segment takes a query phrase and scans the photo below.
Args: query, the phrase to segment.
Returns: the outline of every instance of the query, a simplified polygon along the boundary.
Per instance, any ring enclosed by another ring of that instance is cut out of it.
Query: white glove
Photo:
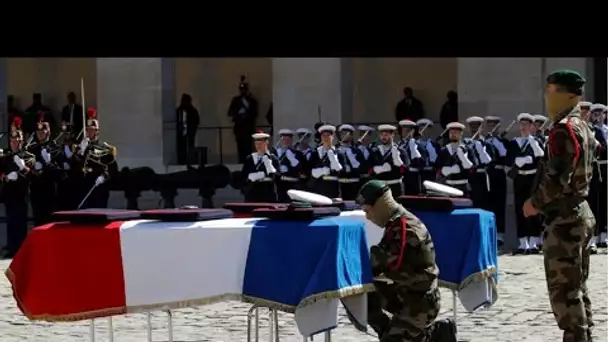
[[[443,175],[447,177],[451,174],[452,174],[452,167],[448,166],[443,166],[441,169],[442,176]]]
[[[482,164],[488,164],[491,162],[491,158],[487,152],[485,148],[486,147],[482,145],[480,141],[476,140],[478,141],[475,141],[475,146],[476,150],[480,157],[480,160]]]
[[[360,166],[360,164],[356,157],[350,148],[346,150],[346,151],[347,158],[349,159],[349,163],[355,168],[359,168]]]
[[[49,152],[44,148],[41,151],[41,156],[45,163],[48,164],[51,162],[51,156]]]
[[[66,162],[64,162],[63,165],[63,169],[66,170],[70,170],[70,165]]]
[[[26,167],[25,163],[18,155],[14,155],[13,159],[14,163],[18,166],[19,170],[24,170]]]
[[[43,166],[40,162],[36,162],[34,166],[35,170],[40,170],[44,167]]]
[[[418,159],[422,157],[418,149],[418,147],[414,139],[410,139],[408,143],[408,146],[410,150],[410,155],[411,159]]]
[[[515,164],[519,167],[521,167],[527,164],[529,164],[533,162],[533,158],[530,156],[526,156],[524,157],[517,157],[515,160]]]
[[[539,158],[544,156],[544,151],[540,146],[539,141],[533,138],[529,140],[529,143],[533,151],[535,157]]]
[[[104,176],[102,175],[100,175],[100,177],[99,175],[95,181],[95,186],[99,186],[103,184],[106,180]]]
[[[507,152],[505,147],[504,145],[499,139],[495,138],[493,140],[492,138],[492,143],[494,146],[498,151],[500,157],[502,157],[506,156]]]
[[[250,173],[248,176],[248,179],[253,182],[257,181],[264,178],[265,176],[264,172],[260,171],[254,173]]]
[[[403,160],[402,162],[398,147],[394,145],[393,146],[391,150],[391,151],[393,163],[394,166],[399,167],[403,166],[404,165]]]
[[[286,152],[286,156],[288,160],[289,160],[292,167],[297,167],[299,163],[299,162],[292,151],[288,149]]]
[[[284,173],[288,172],[288,167],[284,165],[280,165],[280,173]]]
[[[426,142],[426,148],[428,152],[430,161],[433,163],[436,161],[437,157],[437,153],[435,147],[431,141],[430,140]]]
[[[330,162],[330,168],[335,171],[340,171],[342,170],[342,166],[339,162],[337,157],[334,151],[330,149],[331,150],[327,151],[327,155]]]
[[[277,172],[277,171],[272,164],[272,162],[270,158],[268,158],[268,155],[264,155],[262,158],[267,174],[269,174],[269,175]]]
[[[64,153],[67,158],[71,158],[73,154],[73,152],[71,150],[70,146],[66,145],[64,147]]]
[[[465,169],[470,169],[472,166],[473,168],[473,163],[468,159],[467,155],[461,147],[458,147],[457,150],[457,155],[462,164]]]
[[[79,149],[78,153],[83,156],[89,143],[89,139],[87,138],[83,138],[83,139],[79,145]]]
[[[7,179],[11,181],[14,181],[18,179],[18,175],[17,172],[13,171],[14,172],[10,172],[7,176]]]
[[[318,179],[319,178],[323,176],[331,174],[330,173],[330,169],[326,167],[318,167],[320,168],[316,168],[312,169],[311,174],[313,177]]]
[[[451,173],[453,174],[460,173],[461,171],[461,169],[459,165],[458,164],[454,164],[451,168]]]

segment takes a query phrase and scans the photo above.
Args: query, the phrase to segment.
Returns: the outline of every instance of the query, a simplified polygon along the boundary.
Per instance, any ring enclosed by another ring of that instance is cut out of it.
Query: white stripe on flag
[[[230,294],[241,295],[252,228],[256,219],[230,219],[196,222],[166,222],[139,220],[125,222],[121,228],[121,248],[125,282],[126,302],[129,312],[145,311],[146,307],[167,305],[172,307],[192,305],[201,300],[216,296]]]

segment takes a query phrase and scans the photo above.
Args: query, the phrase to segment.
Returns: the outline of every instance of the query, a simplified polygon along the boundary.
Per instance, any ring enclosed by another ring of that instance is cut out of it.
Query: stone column
[[[295,129],[303,127],[312,129],[315,123],[319,121],[317,109],[321,108],[321,120],[336,125],[352,120],[352,97],[351,64],[349,59],[331,58],[273,58],[273,102],[274,128],[275,132],[283,128]]]
[[[174,153],[173,149],[165,148],[165,142],[169,142],[170,138],[165,139],[165,135],[170,136],[176,132],[165,132],[163,122],[173,119],[175,103],[174,67],[172,58],[98,58],[96,67],[97,71],[97,102],[101,131],[101,136],[104,141],[116,146],[118,159],[119,167],[129,167],[148,166],[153,168],[157,172],[165,172],[165,164]]]

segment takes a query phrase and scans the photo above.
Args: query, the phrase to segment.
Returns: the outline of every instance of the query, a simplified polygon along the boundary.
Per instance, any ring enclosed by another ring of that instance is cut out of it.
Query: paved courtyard
[[[542,256],[505,256],[499,258],[500,277],[498,302],[490,310],[467,314],[459,307],[459,339],[474,342],[544,342],[561,341],[561,335],[550,312],[542,269]],[[246,341],[246,315],[249,305],[236,302],[227,302],[193,309],[174,311],[175,341],[208,341],[229,342]],[[22,341],[37,342],[75,342],[88,341],[88,322],[54,324],[27,321],[16,308],[8,281],[2,276],[0,280],[0,342]],[[594,307],[594,316],[596,324],[595,335],[596,341],[607,342],[608,304],[608,256],[603,252],[592,257],[591,268],[592,274],[588,283]],[[130,315],[114,319],[115,342],[138,342],[146,340],[145,315]],[[354,341],[369,342],[378,340],[355,330],[342,314],[340,318],[341,325],[333,334],[333,341],[350,342]],[[280,315],[280,332],[282,341],[301,341],[291,315]],[[167,341],[165,314],[154,314],[154,341]],[[442,316],[451,315],[451,293],[443,290]],[[97,320],[97,341],[107,341],[106,319]],[[267,315],[263,312],[261,319],[263,325],[261,340],[267,342]],[[9,266],[9,261],[0,261],[0,273]],[[319,336],[314,340],[322,342],[323,338]]]

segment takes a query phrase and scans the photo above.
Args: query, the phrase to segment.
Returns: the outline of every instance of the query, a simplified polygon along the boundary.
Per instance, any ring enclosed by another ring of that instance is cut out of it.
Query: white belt
[[[608,164],[608,160],[598,160],[598,164],[600,165],[604,165]]]
[[[502,170],[506,167],[503,165],[496,165],[495,164],[494,169],[498,170]]]
[[[422,170],[429,171],[434,171],[434,168],[431,166],[427,166],[429,167],[424,167],[424,169]]]
[[[322,180],[329,181],[337,181],[338,179],[338,177],[334,176],[325,176],[321,177]]]
[[[476,169],[476,173],[486,173],[486,169]]]
[[[265,178],[260,179],[254,182],[272,182],[273,180],[273,179],[269,177],[265,177]]]
[[[298,178],[286,176],[281,176],[281,181],[294,182],[299,182],[300,179]]]
[[[421,170],[418,168],[410,168],[407,170],[414,172],[418,172]]]
[[[461,185],[468,184],[468,180],[464,179],[462,180],[446,180],[446,184],[453,185]]]
[[[361,180],[358,178],[342,178],[337,180],[341,183],[357,183]]]
[[[520,175],[530,175],[535,174],[537,173],[537,169],[533,169],[529,170],[519,170],[518,173]]]
[[[401,183],[401,179],[395,179],[391,180],[385,180],[384,182],[388,185],[392,185],[399,184]]]

